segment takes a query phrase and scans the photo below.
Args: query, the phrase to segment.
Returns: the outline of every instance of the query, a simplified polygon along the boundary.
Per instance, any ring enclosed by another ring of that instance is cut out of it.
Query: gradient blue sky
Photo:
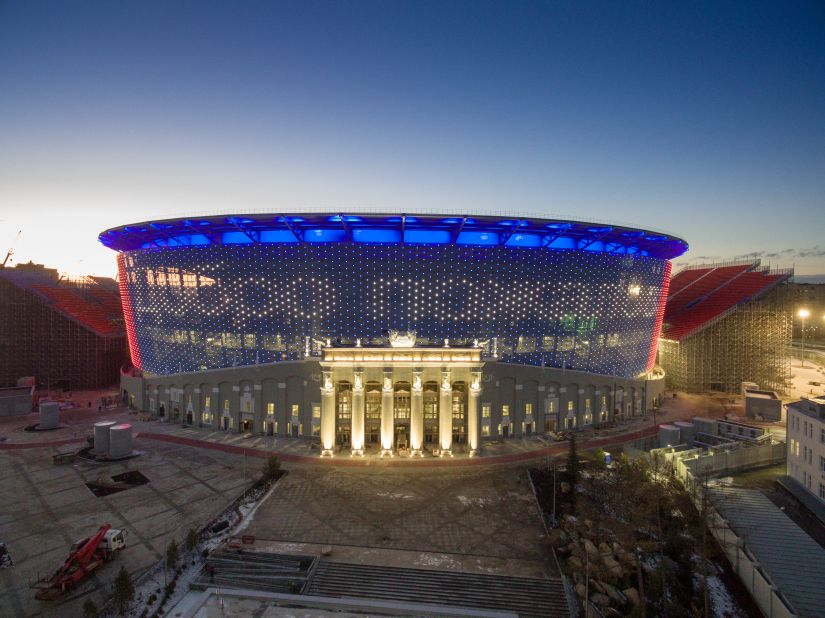
[[[96,243],[99,230],[129,222],[201,212],[290,209],[335,211],[352,209],[522,212],[624,222],[667,230],[688,239],[692,250],[678,264],[755,254],[774,265],[795,265],[799,275],[825,274],[825,5],[821,2],[313,2],[0,2],[0,255],[21,228],[15,259],[40,261],[73,273],[114,274],[114,254]]]

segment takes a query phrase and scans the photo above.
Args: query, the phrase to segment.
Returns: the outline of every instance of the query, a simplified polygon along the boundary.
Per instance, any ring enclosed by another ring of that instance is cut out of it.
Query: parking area
[[[53,466],[52,456],[57,450],[48,448],[0,452],[0,541],[5,542],[14,562],[14,567],[0,570],[0,616],[80,616],[82,602],[90,595],[99,606],[104,602],[103,588],[111,583],[122,564],[132,575],[141,572],[161,559],[171,538],[182,541],[190,528],[198,529],[218,514],[242,491],[249,480],[259,472],[260,460],[250,461],[248,471],[241,457],[177,445],[137,439],[135,445],[144,455],[120,463],[96,464],[82,462],[63,466]],[[81,587],[71,592],[61,604],[36,601],[28,582],[53,572],[64,562],[72,542],[94,533],[103,522],[127,530],[126,548],[119,552],[113,563],[105,564]],[[85,483],[108,484],[113,476],[130,471],[139,471],[150,482],[97,498]]]

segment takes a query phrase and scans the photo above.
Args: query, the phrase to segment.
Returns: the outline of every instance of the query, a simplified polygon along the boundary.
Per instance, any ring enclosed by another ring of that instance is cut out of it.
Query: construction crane
[[[69,555],[65,562],[51,577],[38,580],[31,587],[37,589],[35,598],[39,600],[49,600],[57,598],[78,584],[85,579],[104,562],[112,559],[116,550],[125,547],[125,531],[120,529],[112,529],[111,524],[107,523],[102,525],[95,535],[80,540],[73,544]]]
[[[14,254],[13,248],[22,233],[20,229],[12,242],[4,259],[0,268],[4,268],[10,258]]]

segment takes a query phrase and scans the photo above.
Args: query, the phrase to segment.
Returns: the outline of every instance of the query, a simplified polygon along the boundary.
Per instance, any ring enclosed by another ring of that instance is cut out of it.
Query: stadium
[[[595,424],[645,412],[659,397],[663,381],[654,368],[673,258],[687,251],[687,243],[671,235],[634,228],[568,220],[455,215],[290,213],[286,214],[220,216],[147,222],[110,229],[100,234],[101,243],[118,252],[119,281],[133,368],[121,376],[124,393],[136,407],[194,424],[234,431],[320,437],[326,455],[345,447],[358,455],[373,445],[383,451],[451,453],[456,444],[476,453],[480,440]]]

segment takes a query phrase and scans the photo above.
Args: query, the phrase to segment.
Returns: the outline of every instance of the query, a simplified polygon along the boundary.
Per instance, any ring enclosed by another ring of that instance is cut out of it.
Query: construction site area
[[[0,527],[14,568],[0,569],[0,616],[83,616],[82,603],[90,597],[100,608],[110,599],[113,580],[122,565],[134,579],[161,561],[171,538],[181,539],[190,528],[198,530],[217,515],[249,485],[238,458],[220,453],[160,443],[141,444],[142,456],[123,462],[106,464],[79,462],[67,465],[54,465],[52,456],[67,447],[8,450],[0,450],[0,500],[6,506],[0,515]],[[69,556],[71,547],[77,540],[95,534],[104,523],[125,532],[125,544],[113,561],[98,568],[85,580],[54,601],[38,601],[31,586],[36,580],[53,575]],[[143,476],[145,482],[133,484],[112,480],[127,473]],[[94,487],[110,489],[96,495]]]
[[[50,424],[52,404],[44,403],[39,415],[0,419],[0,498],[16,507],[2,512],[3,538],[12,568],[0,568],[0,614],[18,617],[82,615],[89,599],[107,616],[116,616],[115,581],[122,566],[129,573],[135,592],[125,616],[289,615],[287,606],[302,608],[303,615],[421,615],[530,616],[565,616],[576,602],[548,544],[548,524],[538,508],[526,467],[567,457],[569,446],[536,436],[490,444],[481,458],[446,460],[319,459],[315,441],[298,438],[246,435],[167,422],[123,407],[58,409],[53,429],[29,430]],[[634,419],[610,429],[589,428],[577,433],[581,450],[601,448],[617,453],[632,441],[659,442],[668,423],[684,431],[700,415],[728,428],[743,425],[724,417],[745,412],[725,398],[680,393],[666,399],[654,417]],[[268,484],[261,484],[262,469],[274,453],[282,464]],[[164,567],[172,539],[180,552],[174,567]],[[782,423],[760,424],[773,437],[784,438]]]
[[[15,507],[3,510],[0,520],[10,568],[0,568],[0,616],[82,616],[90,599],[104,615],[119,615],[112,600],[118,571],[125,567],[136,590],[127,615],[221,615],[212,591],[216,587],[244,589],[219,603],[223,608],[276,607],[298,593],[310,617],[331,608],[329,599],[354,596],[363,600],[350,615],[420,615],[423,601],[438,609],[435,615],[451,615],[455,607],[478,607],[478,616],[567,616],[568,601],[557,565],[543,543],[545,529],[522,465],[387,469],[386,465],[357,468],[319,466],[309,453],[280,473],[272,490],[253,492],[269,451],[249,455],[226,443],[199,442],[200,447],[186,445],[175,426],[137,420],[135,414],[121,408],[99,414],[63,412],[57,430],[27,433],[33,419],[5,419],[0,426],[0,500]],[[137,429],[162,429],[162,433],[136,433],[126,456],[113,460],[116,431],[131,424]],[[96,459],[93,454],[102,447],[90,439],[108,428],[112,448]],[[182,557],[175,568],[163,568],[171,540],[176,540]],[[196,549],[188,553],[183,547],[190,535],[197,535]],[[283,452],[300,453],[301,440],[296,441]],[[160,598],[172,580],[178,589]]]

